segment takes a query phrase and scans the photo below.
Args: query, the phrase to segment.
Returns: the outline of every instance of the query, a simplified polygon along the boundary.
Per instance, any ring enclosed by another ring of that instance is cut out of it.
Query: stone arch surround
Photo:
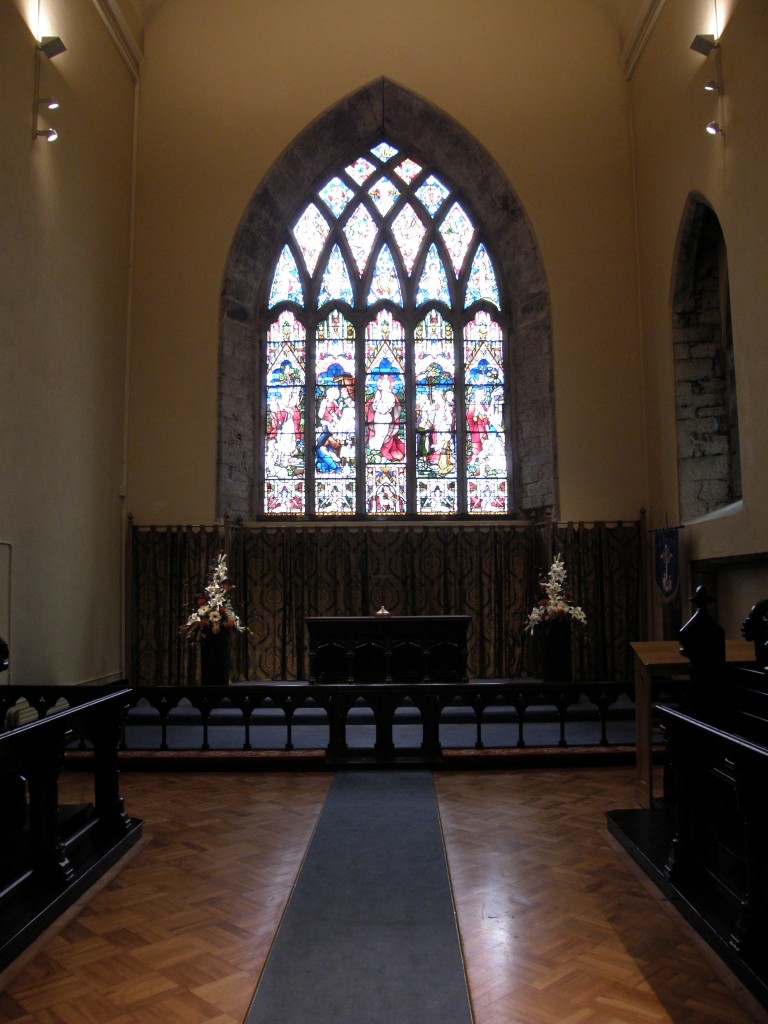
[[[220,317],[219,387],[218,514],[248,521],[256,518],[254,497],[260,397],[255,393],[259,347],[267,316],[268,287],[286,223],[296,215],[308,192],[325,178],[332,168],[385,138],[441,170],[465,194],[491,245],[503,292],[512,356],[512,412],[515,464],[514,490],[517,514],[527,516],[549,511],[558,515],[558,494],[550,304],[542,257],[523,208],[498,164],[473,136],[442,110],[383,77],[341,100],[309,125],[273,165],[254,194],[237,229],[225,270]]]

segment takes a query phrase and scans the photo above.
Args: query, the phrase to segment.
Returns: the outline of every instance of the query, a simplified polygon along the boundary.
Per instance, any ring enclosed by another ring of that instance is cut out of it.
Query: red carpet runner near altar
[[[472,1019],[432,775],[425,771],[353,772],[337,773],[244,1024],[471,1024]]]

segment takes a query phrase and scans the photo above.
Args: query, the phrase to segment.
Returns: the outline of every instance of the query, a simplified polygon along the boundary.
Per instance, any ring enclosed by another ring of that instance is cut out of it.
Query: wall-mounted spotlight
[[[719,43],[712,34],[697,34],[690,45],[690,49],[707,58],[715,50],[716,72],[716,77],[708,79],[703,85],[704,91],[719,94],[720,112],[720,120],[710,121],[706,126],[706,131],[711,135],[725,135],[723,124],[723,115],[722,76],[720,58]]]
[[[47,36],[42,38],[39,45],[39,48],[50,60],[66,51],[66,47],[59,36]]]
[[[697,34],[690,45],[690,49],[706,57],[718,46],[714,36],[710,34]]]
[[[33,139],[44,138],[50,142],[54,141],[58,138],[58,134],[54,128],[39,129],[39,117],[41,109],[51,111],[58,109],[60,105],[58,101],[51,97],[40,97],[41,69],[41,54],[45,54],[51,60],[67,50],[60,37],[56,36],[45,36],[39,42],[35,52],[34,98],[33,105],[33,128],[32,133]]]

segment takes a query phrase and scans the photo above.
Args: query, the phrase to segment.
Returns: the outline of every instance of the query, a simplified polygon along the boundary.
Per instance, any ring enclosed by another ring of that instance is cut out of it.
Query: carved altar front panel
[[[471,618],[466,615],[423,616],[402,616],[381,614],[370,616],[340,616],[312,617],[305,619],[309,640],[310,666],[310,683],[325,683],[466,682],[467,633]]]

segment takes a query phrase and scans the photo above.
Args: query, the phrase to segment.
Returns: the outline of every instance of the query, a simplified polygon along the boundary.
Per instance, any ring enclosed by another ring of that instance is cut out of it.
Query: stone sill
[[[686,521],[685,525],[694,525],[732,516],[743,513],[744,505],[743,500],[734,502],[701,516]]]

